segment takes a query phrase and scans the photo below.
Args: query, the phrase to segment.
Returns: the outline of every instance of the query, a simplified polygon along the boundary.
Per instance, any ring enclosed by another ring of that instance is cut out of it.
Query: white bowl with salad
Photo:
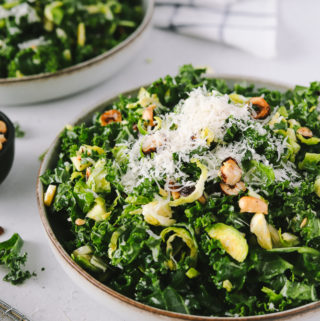
[[[54,253],[65,270],[76,283],[111,310],[124,317],[130,315],[131,320],[271,320],[308,317],[319,310],[320,218],[320,173],[317,165],[320,161],[320,132],[318,102],[320,91],[320,82],[314,82],[308,87],[297,86],[293,89],[259,80],[236,77],[207,78],[204,70],[185,65],[176,77],[168,76],[151,84],[95,106],[70,125],[66,126],[51,146],[40,168],[37,195],[41,218]]]
[[[16,2],[5,0],[0,6],[0,81],[0,105],[8,105],[27,104],[49,100],[73,94],[94,86],[107,79],[125,65],[141,48],[147,36],[150,28],[154,5],[154,0],[98,1],[94,2],[88,0],[74,1],[29,1],[25,0]]]

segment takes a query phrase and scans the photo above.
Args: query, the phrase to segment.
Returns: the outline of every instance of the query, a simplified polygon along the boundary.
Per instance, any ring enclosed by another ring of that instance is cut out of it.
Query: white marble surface
[[[0,280],[0,298],[25,313],[31,320],[38,321],[52,320],[57,321],[100,321],[104,320],[117,321],[128,321],[131,317],[119,318],[94,301],[74,285],[57,264],[49,248],[40,220],[36,204],[35,189],[36,178],[39,165],[38,156],[45,151],[57,133],[65,124],[94,103],[117,93],[149,82],[168,73],[175,74],[180,64],[189,63],[196,65],[209,65],[217,72],[221,73],[260,77],[292,84],[306,84],[311,81],[320,79],[320,39],[318,33],[320,26],[320,2],[316,0],[281,0],[279,4],[279,18],[278,57],[272,60],[264,60],[225,46],[185,37],[162,31],[154,30],[144,50],[119,74],[109,81],[91,90],[66,99],[37,105],[13,107],[0,107],[13,121],[19,122],[26,133],[26,137],[16,140],[16,153],[13,168],[6,180],[0,187],[0,225],[6,229],[6,233],[0,237],[0,242],[9,237],[14,232],[18,232],[25,239],[25,250],[29,252],[28,268],[37,273],[37,277],[34,277],[21,286],[13,286]],[[308,320],[320,320],[320,312]],[[4,270],[0,266],[0,279],[4,274]],[[40,270],[45,266],[45,271]]]

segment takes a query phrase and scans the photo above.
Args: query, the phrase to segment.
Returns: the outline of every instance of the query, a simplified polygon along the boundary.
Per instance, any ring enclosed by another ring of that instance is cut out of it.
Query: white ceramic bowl
[[[60,242],[63,236],[59,232],[59,227],[55,222],[54,217],[48,213],[43,203],[43,186],[38,177],[37,186],[37,193],[38,205],[42,222],[47,234],[50,246],[59,263],[74,282],[84,291],[103,304],[107,310],[110,310],[126,320],[135,321],[157,321],[161,320],[172,321],[183,320],[206,321],[251,321],[282,320],[319,320],[320,316],[320,301],[312,303],[293,309],[281,312],[264,315],[235,318],[236,317],[212,317],[188,315],[163,310],[148,306],[127,297],[119,293],[98,281],[73,261]],[[55,167],[58,157],[59,141],[60,133],[51,145],[41,165],[39,172],[40,177],[47,169]],[[94,113],[105,110],[106,107],[111,105],[118,97],[114,97],[97,105],[90,107],[86,113],[81,115],[71,124],[76,125],[85,122],[90,122]],[[252,83],[260,87],[265,87],[270,89],[284,91],[290,88],[282,84],[278,84],[252,78],[246,78],[248,83]],[[228,84],[244,81],[243,77],[229,76],[221,76],[214,78],[221,78],[227,80]],[[136,94],[138,89],[123,94]]]
[[[94,86],[109,78],[113,74],[130,61],[131,58],[141,49],[151,27],[151,23],[154,7],[154,0],[143,0],[144,18],[139,26],[129,37],[112,49],[96,57],[76,65],[58,71],[54,73],[47,73],[23,77],[24,78],[0,78],[0,105],[15,105],[28,104],[55,99],[73,94]]]

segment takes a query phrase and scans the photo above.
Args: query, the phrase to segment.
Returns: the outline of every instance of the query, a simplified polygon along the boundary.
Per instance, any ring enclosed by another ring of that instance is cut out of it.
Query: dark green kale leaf
[[[15,137],[19,138],[23,138],[25,136],[25,132],[21,129],[20,124],[17,122],[14,123],[15,131]]]
[[[23,245],[23,241],[19,234],[14,233],[11,238],[6,241],[0,243],[0,263],[10,270],[3,278],[4,281],[10,282],[14,285],[20,284],[31,277],[35,275],[35,273],[31,273],[28,271],[22,269],[26,262],[27,258],[27,253],[22,254],[20,253]]]

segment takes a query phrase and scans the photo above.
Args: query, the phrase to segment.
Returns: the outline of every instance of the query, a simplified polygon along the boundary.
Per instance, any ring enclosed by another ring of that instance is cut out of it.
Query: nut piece
[[[268,204],[264,201],[258,198],[250,196],[244,196],[239,200],[239,204],[240,210],[241,213],[245,212],[252,213],[257,213],[268,214]]]
[[[171,194],[174,200],[179,199],[182,195],[182,197],[186,197],[193,193],[195,189],[195,186],[188,186],[180,187],[182,186],[173,182],[169,182],[170,187],[171,191]],[[201,204],[204,204],[205,202],[206,201],[203,195],[198,200],[201,202],[205,201]],[[178,190],[180,191],[177,191]],[[200,200],[201,198],[201,201]]]
[[[237,185],[231,186],[222,182],[220,183],[220,187],[223,193],[224,193],[227,195],[234,196],[238,195],[241,191],[245,191],[246,189],[245,183],[241,181],[236,184]]]
[[[88,167],[86,169],[86,180],[88,180],[91,174],[91,169],[92,168]]]
[[[75,220],[75,223],[77,226],[81,226],[85,224],[87,222],[83,219],[78,218]]]
[[[297,134],[299,134],[306,138],[311,138],[313,135],[312,131],[309,128],[305,127],[301,127],[297,130]]]
[[[241,168],[240,168],[235,160],[231,158],[228,158],[228,159],[224,161],[220,169],[222,180],[223,178],[224,183],[233,186],[235,185],[241,180],[242,172]]]
[[[202,195],[198,200],[200,203],[204,205],[206,203],[206,199],[204,195]]]
[[[258,112],[254,113],[253,118],[256,119],[263,119],[265,118],[269,115],[270,111],[270,107],[269,105],[264,98],[260,97],[252,97],[249,101],[251,104],[259,109]]]
[[[122,121],[122,117],[120,111],[116,110],[109,110],[105,112],[100,116],[100,122],[101,126],[106,126],[111,123],[114,122],[120,122]]]
[[[176,191],[172,191],[171,193],[173,200],[179,199],[180,197],[180,192]]]
[[[8,140],[6,138],[3,134],[0,134],[0,143],[4,143]]]
[[[156,152],[157,148],[161,146],[162,144],[161,139],[160,141],[159,136],[157,137],[153,135],[149,135],[145,137],[142,143],[142,147],[141,148],[143,153],[145,154],[149,154],[153,152]]]
[[[4,232],[4,228],[0,226],[0,237]]]
[[[0,121],[0,133],[1,133],[5,134],[7,131],[7,126],[5,122],[1,120]]]
[[[156,107],[156,105],[150,105],[149,107],[145,108],[143,112],[142,119],[148,121],[148,124],[152,127],[154,126],[153,115],[153,111]]]

